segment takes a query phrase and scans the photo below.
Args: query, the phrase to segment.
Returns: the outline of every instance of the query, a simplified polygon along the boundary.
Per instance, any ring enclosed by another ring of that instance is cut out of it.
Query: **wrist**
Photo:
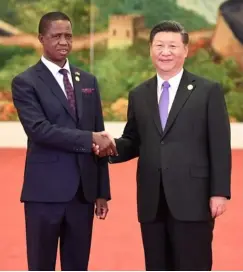
[[[95,143],[97,142],[97,132],[92,132],[92,142]]]

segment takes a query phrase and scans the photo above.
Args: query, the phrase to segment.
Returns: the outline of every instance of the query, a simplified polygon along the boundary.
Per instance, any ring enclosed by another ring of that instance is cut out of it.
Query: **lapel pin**
[[[81,79],[77,76],[75,76],[75,80],[79,82],[80,80]]]
[[[187,87],[188,90],[192,90],[193,89],[193,85],[189,84]]]

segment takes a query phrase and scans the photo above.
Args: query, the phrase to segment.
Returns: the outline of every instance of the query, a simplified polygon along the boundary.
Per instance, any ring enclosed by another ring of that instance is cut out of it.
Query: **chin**
[[[169,64],[165,65],[166,64],[162,65],[158,65],[157,68],[161,71],[167,72],[172,70],[174,68],[173,65]]]
[[[68,57],[68,54],[60,56],[57,57],[58,62],[59,61],[63,61],[67,59],[66,58]]]
[[[160,67],[159,70],[163,72],[169,72],[173,70],[173,67]]]

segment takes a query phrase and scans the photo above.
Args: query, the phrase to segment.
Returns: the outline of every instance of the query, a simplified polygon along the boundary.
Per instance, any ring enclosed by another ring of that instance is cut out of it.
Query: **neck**
[[[157,70],[158,75],[164,80],[167,81],[178,74],[179,74],[179,73],[182,69],[182,68],[174,72],[172,71],[164,72],[166,71],[159,71]]]
[[[48,60],[52,62],[61,68],[63,68],[66,62],[66,59],[58,61],[59,60],[54,60],[46,55],[47,54],[42,55]]]

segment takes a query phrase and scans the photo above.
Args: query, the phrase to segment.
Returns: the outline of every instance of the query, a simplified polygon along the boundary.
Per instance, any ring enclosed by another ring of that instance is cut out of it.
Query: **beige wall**
[[[18,122],[0,122],[0,148],[6,148],[4,147],[13,148],[22,148],[26,147],[26,136],[24,132],[20,123]],[[233,149],[243,149],[243,123],[232,123],[231,126],[231,141],[232,139],[231,145]],[[105,122],[105,129],[114,137],[120,137],[123,131],[125,124],[124,122]]]

